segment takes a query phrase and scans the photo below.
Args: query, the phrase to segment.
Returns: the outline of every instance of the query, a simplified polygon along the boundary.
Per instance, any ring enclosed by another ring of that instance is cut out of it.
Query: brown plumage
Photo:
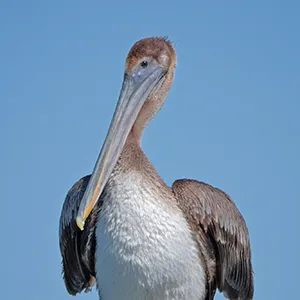
[[[208,253],[203,257],[207,258],[207,271],[213,287],[215,282],[217,288],[226,295],[230,299],[253,299],[253,280],[249,234],[244,219],[229,196],[221,190],[199,181],[186,179],[184,180],[177,180],[173,183],[172,188],[179,206],[181,208],[199,240],[199,246],[202,253]]]
[[[101,246],[101,240],[96,239],[96,229],[99,219],[106,217],[101,214],[103,205],[114,197],[118,197],[119,181],[133,174],[137,174],[149,192],[157,202],[158,209],[167,207],[171,219],[182,216],[192,235],[191,245],[195,242],[197,246],[197,258],[205,271],[206,277],[202,294],[205,300],[213,300],[217,288],[230,300],[252,300],[254,291],[249,234],[243,217],[229,196],[222,191],[207,184],[193,180],[176,180],[171,188],[166,185],[149,161],[140,147],[140,141],[144,128],[160,109],[166,98],[172,83],[177,60],[174,48],[169,41],[163,38],[149,38],[137,42],[130,51],[127,58],[123,88],[110,129],[92,175],[81,179],[69,191],[64,204],[60,221],[60,248],[63,260],[64,279],[68,292],[73,295],[92,286],[98,273],[95,267],[95,253],[97,246]],[[149,299],[163,300],[155,291],[147,291]],[[142,94],[139,90],[150,78],[152,81]],[[100,293],[104,300],[111,300],[115,297]],[[146,199],[140,198],[141,207],[147,203]],[[128,290],[136,291],[139,287],[128,286]],[[197,287],[191,286],[189,292],[197,292]],[[132,222],[126,215],[121,218],[127,222]],[[128,90],[134,86],[133,92],[127,97]],[[130,294],[129,299],[135,300],[136,294]],[[140,108],[131,106],[134,101]],[[105,229],[98,238],[105,235]],[[139,232],[137,227],[137,233],[142,235],[144,231]],[[126,121],[129,115],[132,121]],[[143,256],[147,261],[147,253]],[[132,264],[125,269],[130,270]],[[128,189],[134,196],[134,191]],[[102,282],[97,280],[100,287]],[[148,278],[153,275],[147,273]],[[131,114],[129,107],[133,110]]]

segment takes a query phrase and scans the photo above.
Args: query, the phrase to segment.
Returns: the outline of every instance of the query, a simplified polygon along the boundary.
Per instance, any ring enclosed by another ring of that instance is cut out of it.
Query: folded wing
[[[90,175],[81,178],[78,182],[77,181],[69,191],[64,202],[60,219],[59,234],[60,252],[61,250],[63,273],[66,288],[71,295],[75,295],[85,289],[88,290],[95,282],[95,247],[96,243],[95,236],[95,229],[100,204],[94,208],[85,223],[85,227],[82,232],[76,225],[76,218],[80,203],[89,181]]]
[[[253,283],[253,272],[251,262],[251,251],[248,231],[244,219],[229,196],[222,191],[207,184],[193,180],[176,180],[173,184],[172,188],[179,206],[185,214],[192,230],[195,232],[199,246],[207,265],[208,283],[209,292],[212,296],[206,299],[213,299],[216,286],[228,299],[245,300],[252,299],[254,290]]]

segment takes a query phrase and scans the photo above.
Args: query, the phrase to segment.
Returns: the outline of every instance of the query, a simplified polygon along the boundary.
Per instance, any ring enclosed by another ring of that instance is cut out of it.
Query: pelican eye
[[[140,64],[142,68],[146,68],[148,65],[148,61],[145,60],[140,63]]]
[[[145,58],[147,59],[142,60],[135,66],[133,70],[132,77],[134,81],[136,84],[140,84],[156,70],[157,66],[158,65],[149,58]]]

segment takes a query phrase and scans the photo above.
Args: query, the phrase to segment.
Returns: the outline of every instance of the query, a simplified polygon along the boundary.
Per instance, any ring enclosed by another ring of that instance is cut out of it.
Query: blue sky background
[[[74,182],[92,170],[110,122],[122,82],[125,57],[134,42],[144,37],[159,35],[167,36],[175,42],[178,58],[175,82],[164,108],[146,130],[142,147],[163,178],[170,184],[177,178],[195,178],[219,187],[231,195],[247,221],[251,237],[255,275],[255,299],[294,299],[298,298],[299,259],[300,245],[299,238],[300,102],[300,5],[295,1],[150,1],[29,1],[0,1],[0,123],[1,145],[0,149],[1,215],[0,280],[1,298],[34,300],[71,299],[65,290],[61,275],[61,260],[58,245],[58,222],[65,195]],[[94,291],[87,295],[80,295],[76,299],[98,299]]]

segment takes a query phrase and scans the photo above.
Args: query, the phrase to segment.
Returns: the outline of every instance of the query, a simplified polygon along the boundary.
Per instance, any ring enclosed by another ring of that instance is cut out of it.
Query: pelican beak
[[[166,72],[163,68],[156,63],[151,63],[146,68],[139,65],[129,74],[125,74],[120,96],[111,122],[110,127],[98,158],[88,185],[80,204],[79,210],[77,215],[76,222],[78,227],[83,231],[85,221],[96,204],[116,164],[121,153],[127,138],[132,128],[143,105],[149,96],[157,86],[161,83],[165,76]]]

